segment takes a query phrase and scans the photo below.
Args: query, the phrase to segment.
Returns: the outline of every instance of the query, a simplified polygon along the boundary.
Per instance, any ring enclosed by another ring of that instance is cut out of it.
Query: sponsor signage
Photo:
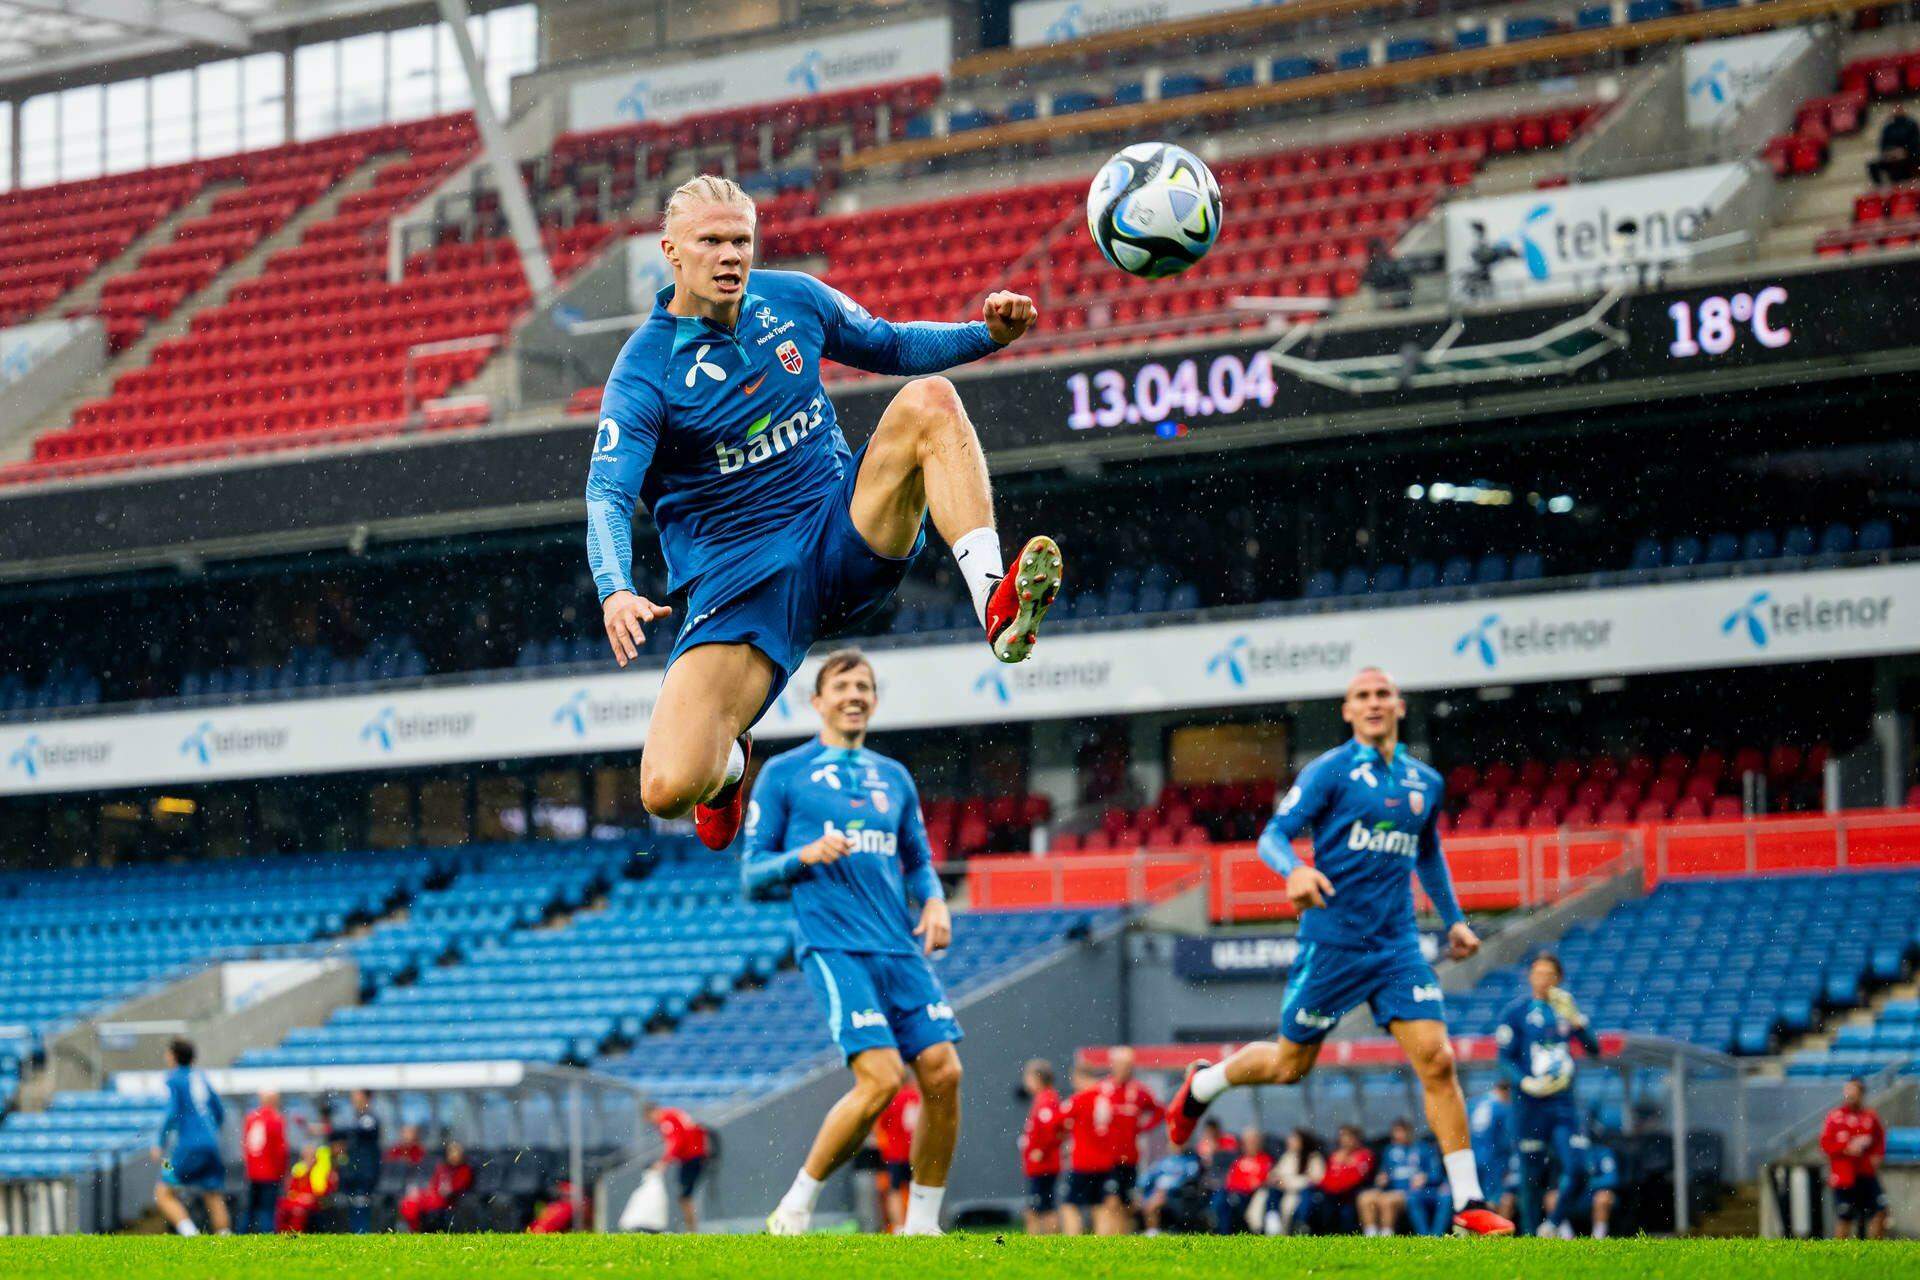
[[[1028,0],[1013,6],[1011,17],[1011,44],[1018,48],[1059,43],[1117,31],[1233,11],[1262,7],[1275,0]]]
[[[980,642],[879,650],[873,654],[885,727],[901,729],[1330,698],[1364,665],[1384,665],[1410,689],[1431,689],[1880,655],[1920,649],[1920,563],[1873,568],[1747,576],[1673,584],[1496,597],[1449,604],[1270,617],[1052,637],[1025,664],[1001,665]],[[638,748],[644,739],[662,677],[658,669],[625,674],[611,667],[596,674],[204,710],[74,718],[0,728],[0,794],[72,791],[170,782],[360,770]],[[764,739],[798,738],[818,731],[805,694],[815,671],[811,660],[773,703],[755,732]]]
[[[1292,934],[1236,934],[1228,936],[1184,936],[1174,939],[1173,965],[1176,976],[1189,983],[1228,980],[1278,980],[1285,977],[1297,954],[1298,940]],[[1440,956],[1439,936],[1423,931],[1418,938],[1423,955],[1430,963]]]
[[[569,127],[578,131],[644,122],[668,122],[685,117],[875,85],[946,74],[951,60],[952,29],[945,17],[902,23],[692,61],[670,62],[577,83],[569,91]]]
[[[1812,45],[1812,34],[1808,28],[1793,28],[1686,45],[1682,56],[1685,85],[1685,122],[1690,129],[1715,129],[1732,122],[1738,113],[1762,93],[1774,74]]]
[[[1499,299],[1591,289],[1629,277],[1638,264],[1670,262],[1687,258],[1709,219],[1752,175],[1745,164],[1723,164],[1447,204],[1444,211],[1447,271],[1456,296],[1474,296],[1468,282],[1476,270],[1476,254],[1490,249],[1504,255],[1491,265],[1487,293]]]
[[[0,329],[0,388],[18,380],[50,354],[66,344],[87,320],[52,320]]]

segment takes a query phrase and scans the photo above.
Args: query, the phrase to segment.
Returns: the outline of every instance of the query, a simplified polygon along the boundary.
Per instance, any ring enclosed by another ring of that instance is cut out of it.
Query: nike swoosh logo
[[[743,385],[742,390],[742,395],[752,395],[764,381],[766,376],[764,373],[759,377],[747,384]]]

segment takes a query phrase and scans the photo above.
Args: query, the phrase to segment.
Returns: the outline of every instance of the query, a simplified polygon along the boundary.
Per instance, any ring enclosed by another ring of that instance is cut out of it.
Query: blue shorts
[[[160,1177],[162,1182],[171,1187],[206,1192],[219,1192],[225,1188],[225,1167],[218,1151],[211,1147],[177,1147],[163,1163]]]
[[[1445,1020],[1444,1003],[1435,971],[1414,947],[1385,952],[1368,951],[1308,941],[1300,943],[1283,1001],[1279,1026],[1279,1037],[1302,1045],[1320,1042],[1349,1011],[1364,1001],[1369,1004],[1375,1022],[1384,1029],[1399,1020]]]
[[[1047,1213],[1058,1209],[1059,1174],[1054,1174],[1027,1175],[1026,1207],[1034,1213]]]
[[[926,540],[924,526],[905,557],[884,556],[870,548],[851,520],[850,505],[866,449],[865,444],[850,459],[838,486],[814,511],[791,524],[788,537],[760,555],[752,585],[739,589],[740,572],[708,591],[696,582],[685,605],[685,622],[669,655],[668,667],[690,648],[715,643],[746,643],[763,652],[780,670],[755,721],[775,702],[816,641],[854,632],[868,621],[892,597]]]
[[[944,993],[928,962],[923,956],[810,949],[801,965],[826,1014],[832,1039],[847,1060],[871,1049],[896,1049],[909,1063],[935,1044],[962,1040],[962,1033]]]
[[[1553,1154],[1572,1147],[1584,1150],[1587,1144],[1579,1110],[1570,1090],[1546,1099],[1523,1097],[1515,1101],[1511,1114],[1516,1150],[1523,1155]]]

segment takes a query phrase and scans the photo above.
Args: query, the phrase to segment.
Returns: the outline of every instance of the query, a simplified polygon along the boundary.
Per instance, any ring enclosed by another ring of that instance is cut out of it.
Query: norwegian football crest
[[[889,811],[890,805],[886,791],[875,790],[871,792],[872,802],[877,812],[884,814]]]
[[[798,375],[802,370],[805,362],[795,343],[790,340],[782,343],[776,349],[776,353],[784,369],[790,374]]]
[[[1425,796],[1418,792],[1411,792],[1408,797],[1408,802],[1411,812],[1416,816],[1422,815],[1425,807]]]

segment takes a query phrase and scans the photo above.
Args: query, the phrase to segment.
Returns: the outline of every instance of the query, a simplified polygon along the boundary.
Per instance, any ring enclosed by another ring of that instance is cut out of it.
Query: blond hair
[[[690,211],[693,206],[701,204],[715,204],[731,206],[742,206],[757,219],[757,211],[752,197],[733,179],[721,175],[701,174],[685,182],[675,189],[669,197],[664,208],[663,226],[669,226],[675,218]]]

